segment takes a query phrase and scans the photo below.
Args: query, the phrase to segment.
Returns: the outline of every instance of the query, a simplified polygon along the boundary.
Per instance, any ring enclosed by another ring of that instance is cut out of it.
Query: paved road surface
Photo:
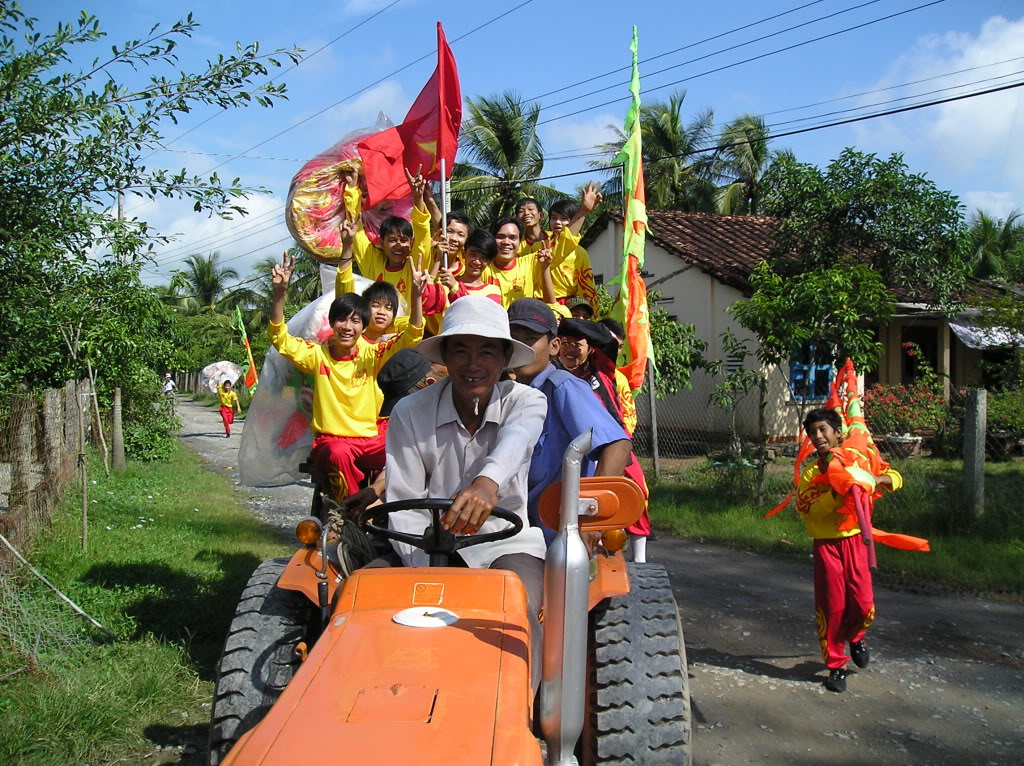
[[[878,621],[869,634],[872,665],[849,678],[849,691],[838,695],[825,691],[813,619],[811,562],[794,563],[662,535],[649,545],[649,560],[662,562],[669,571],[683,617],[690,664],[696,762],[701,766],[755,764],[827,764],[833,765],[894,764],[1024,764],[1024,606],[1014,603],[876,589]],[[217,410],[179,399],[183,421],[182,440],[237,482],[237,449],[245,422],[236,423],[234,437],[225,439]],[[253,511],[287,534],[309,506],[310,486],[249,489]]]

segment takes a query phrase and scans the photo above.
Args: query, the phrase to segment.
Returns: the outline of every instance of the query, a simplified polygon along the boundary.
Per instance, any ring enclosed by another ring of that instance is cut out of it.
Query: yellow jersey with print
[[[406,326],[402,333],[386,341],[372,343],[360,337],[350,355],[339,358],[333,356],[327,344],[322,345],[290,335],[284,323],[270,322],[268,332],[273,346],[298,369],[313,377],[313,409],[311,427],[315,434],[323,433],[340,436],[371,437],[377,434],[377,417],[384,397],[376,383],[376,376],[383,364],[400,349],[413,347],[423,338],[423,327]]]
[[[562,231],[552,254],[551,276],[556,298],[561,300],[578,295],[595,307],[599,304],[591,260],[586,250],[578,245],[580,238],[575,236],[566,226]],[[519,250],[519,254],[532,254],[542,249],[545,243],[551,240],[552,234],[547,232],[547,239],[527,243],[524,238]],[[563,234],[566,238],[564,242],[560,239]]]
[[[223,407],[233,408],[238,402],[238,398],[237,393],[233,390],[227,391],[223,388],[223,384],[218,384],[217,388],[220,404]]]
[[[631,438],[635,432],[637,424],[637,412],[634,397],[630,389],[628,381],[624,373],[620,370],[616,368],[614,377],[617,397],[618,397],[623,420],[623,424],[625,429]]]
[[[847,519],[847,514],[840,511],[844,504],[843,498],[834,492],[829,484],[813,482],[814,478],[822,473],[817,458],[803,469],[797,489],[796,506],[809,536],[815,539],[837,539],[860,534],[861,530],[858,524],[851,529],[838,530],[838,526]],[[888,469],[883,474],[890,476],[893,484],[891,491],[898,491],[903,485],[903,478],[896,470]]]
[[[409,256],[400,268],[391,267],[383,250],[372,243],[361,224],[356,234],[352,250],[353,260],[361,275],[373,281],[385,281],[395,286],[399,294],[400,312],[409,313],[412,279],[412,267],[418,254],[422,254],[422,268],[429,271],[432,267],[432,251],[430,235],[430,213],[424,208],[413,208],[411,215],[413,242]],[[348,214],[357,221],[361,212],[361,195],[358,187],[347,187],[345,191],[345,203]],[[351,264],[347,264],[347,268],[338,268],[335,285],[336,296],[352,291]]]

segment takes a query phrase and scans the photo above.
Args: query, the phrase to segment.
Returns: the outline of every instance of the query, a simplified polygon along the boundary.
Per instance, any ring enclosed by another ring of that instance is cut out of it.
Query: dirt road
[[[701,766],[755,764],[936,764],[1024,764],[1024,605],[997,601],[876,589],[878,620],[868,635],[873,658],[870,667],[851,676],[846,694],[825,692],[812,608],[811,565],[763,557],[663,535],[649,545],[649,560],[662,562],[669,571],[683,617],[690,665],[696,763]],[[216,410],[179,399],[184,424],[181,439],[237,482],[237,450],[244,423],[236,424],[234,437],[225,439]],[[307,511],[310,487],[295,485],[277,488],[250,488],[252,508],[260,517],[285,531]]]

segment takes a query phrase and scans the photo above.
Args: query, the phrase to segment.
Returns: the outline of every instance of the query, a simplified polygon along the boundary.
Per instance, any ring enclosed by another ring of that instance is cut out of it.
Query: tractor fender
[[[318,603],[317,587],[321,580],[318,575],[322,565],[321,553],[314,547],[299,548],[292,556],[283,570],[276,586],[282,589],[300,592],[314,604]],[[332,603],[337,589],[344,579],[332,561],[328,560],[326,579],[328,586],[328,603]]]
[[[594,559],[597,563],[596,572],[589,585],[588,602],[588,611],[593,610],[595,606],[606,599],[625,595],[630,589],[630,583],[627,564],[621,550],[608,555],[596,554]]]

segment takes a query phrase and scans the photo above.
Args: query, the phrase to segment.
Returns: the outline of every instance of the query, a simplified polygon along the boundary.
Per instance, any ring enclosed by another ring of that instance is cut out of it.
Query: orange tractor
[[[589,431],[570,444],[563,462],[563,480],[542,495],[539,511],[546,526],[559,530],[545,561],[542,657],[531,657],[526,589],[512,572],[448,566],[457,549],[517,533],[521,518],[499,508],[493,514],[510,522],[508,529],[484,535],[452,536],[438,522],[451,501],[431,499],[379,505],[362,512],[359,523],[370,533],[415,544],[429,554],[430,567],[356,570],[344,578],[328,526],[313,517],[298,523],[297,536],[304,545],[291,558],[265,561],[251,577],[233,620],[218,671],[210,737],[210,763],[219,766],[289,765],[329,759],[330,764],[546,766],[613,764],[683,765],[691,763],[691,724],[686,656],[681,624],[666,572],[657,564],[626,564],[620,550],[625,535],[616,533],[637,519],[644,504],[639,487],[625,478],[580,478],[581,460],[591,447]],[[387,514],[413,508],[431,510],[432,520],[422,535],[407,535],[386,527]],[[579,534],[588,530],[605,531],[605,544],[590,558]],[[542,681],[536,701],[532,690],[530,666],[542,662]]]

